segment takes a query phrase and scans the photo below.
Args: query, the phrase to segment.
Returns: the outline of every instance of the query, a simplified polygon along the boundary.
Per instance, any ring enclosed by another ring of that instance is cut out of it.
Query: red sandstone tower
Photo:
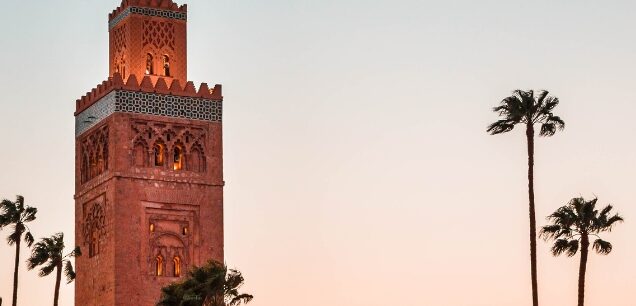
[[[211,89],[203,82],[197,90],[192,82],[187,81],[186,29],[187,10],[185,5],[179,6],[170,0],[125,0],[109,16],[110,52],[109,61],[110,77],[76,102],[76,189],[75,197],[76,243],[82,247],[83,254],[76,262],[77,272],[75,306],[154,306],[160,295],[160,288],[180,278],[193,265],[198,265],[212,259],[223,262],[222,97],[220,84]]]

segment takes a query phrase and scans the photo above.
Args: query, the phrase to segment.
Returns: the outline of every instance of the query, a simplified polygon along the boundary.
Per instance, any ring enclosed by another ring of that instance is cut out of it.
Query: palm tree
[[[545,240],[554,239],[555,241],[551,251],[555,257],[564,253],[569,257],[574,256],[580,248],[581,254],[579,271],[578,290],[578,306],[584,306],[584,292],[586,267],[588,256],[588,250],[590,243],[590,236],[597,237],[593,243],[593,247],[596,252],[603,255],[609,254],[613,248],[610,242],[602,240],[598,235],[600,232],[611,231],[614,224],[618,222],[622,222],[623,218],[616,214],[608,216],[613,207],[608,205],[599,211],[595,206],[597,202],[597,197],[587,202],[583,197],[574,198],[565,206],[561,207],[547,218],[553,223],[543,227],[541,231],[541,235]]]
[[[29,248],[33,244],[34,239],[26,223],[30,222],[36,219],[37,208],[24,205],[24,197],[18,195],[15,202],[5,199],[0,204],[0,229],[10,225],[12,226],[13,232],[8,236],[7,240],[9,245],[15,245],[16,249],[15,254],[14,275],[13,286],[13,298],[12,305],[17,306],[18,277],[18,271],[20,251],[21,241],[24,233],[24,241]]]
[[[527,142],[528,164],[528,184],[529,206],[530,233],[531,272],[532,286],[533,306],[538,306],[537,270],[536,249],[536,226],[534,192],[534,148],[535,124],[540,124],[539,136],[553,136],[558,129],[562,130],[565,125],[564,121],[559,117],[554,115],[552,112],[559,102],[558,98],[548,95],[548,91],[540,91],[537,96],[532,90],[527,91],[515,90],[512,95],[503,99],[499,106],[494,107],[493,111],[499,114],[503,118],[489,125],[487,131],[492,135],[505,133],[513,130],[514,126],[518,124],[525,124]]]
[[[194,267],[188,274],[187,278],[179,282],[174,283],[166,287],[162,288],[162,296],[156,306],[237,306],[243,303],[247,304],[253,299],[253,295],[239,293],[239,289],[243,285],[244,279],[241,273],[237,270],[229,269],[224,265],[214,261],[210,261],[202,267]]]
[[[64,233],[58,233],[48,238],[43,238],[33,246],[31,257],[28,260],[28,269],[31,270],[36,267],[45,264],[47,264],[39,270],[39,276],[41,277],[48,276],[51,272],[56,271],[56,279],[54,295],[54,306],[58,306],[59,292],[62,270],[63,269],[68,283],[71,283],[75,278],[75,273],[70,258],[77,256],[81,256],[81,252],[79,247],[77,247],[72,251],[64,256],[63,252],[65,247],[64,242]]]

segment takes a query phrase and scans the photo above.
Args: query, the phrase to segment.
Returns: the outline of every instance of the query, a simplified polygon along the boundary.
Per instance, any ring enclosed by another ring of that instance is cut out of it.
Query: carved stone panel
[[[198,218],[199,214],[198,207],[189,205],[170,205],[151,203],[146,203],[144,208],[145,214],[145,223],[148,234],[146,264],[148,268],[147,275],[162,277],[178,277],[183,276],[190,266],[195,255],[194,249],[198,244]]]

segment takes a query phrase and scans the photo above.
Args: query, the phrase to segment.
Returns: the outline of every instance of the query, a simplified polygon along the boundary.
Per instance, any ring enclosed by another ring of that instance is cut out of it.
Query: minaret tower
[[[222,102],[221,85],[215,85],[211,90],[205,82],[197,87],[187,80],[186,28],[187,10],[185,5],[179,6],[171,0],[125,0],[109,16],[108,26],[110,39],[109,78],[76,101],[75,123],[76,155],[75,214],[76,244],[82,247],[83,256],[76,259],[77,278],[76,282],[75,306],[154,306],[160,295],[160,288],[182,277],[192,265],[200,265],[211,259],[223,262],[223,215]]]

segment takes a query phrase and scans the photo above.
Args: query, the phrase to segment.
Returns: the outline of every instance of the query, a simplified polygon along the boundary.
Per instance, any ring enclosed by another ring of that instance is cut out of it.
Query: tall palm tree
[[[553,223],[543,227],[540,234],[546,240],[551,239],[555,240],[552,250],[552,253],[555,257],[564,253],[569,257],[574,256],[580,248],[581,253],[579,270],[578,289],[578,306],[584,306],[584,292],[586,267],[588,256],[588,251],[590,244],[590,236],[597,238],[593,243],[593,248],[598,254],[606,255],[610,253],[613,247],[610,242],[602,240],[598,235],[599,233],[612,230],[612,226],[618,222],[623,222],[623,218],[616,214],[609,216],[612,206],[608,205],[599,211],[596,208],[597,198],[587,201],[583,197],[574,198],[565,206],[561,207],[547,218]]]
[[[536,253],[536,226],[534,192],[534,146],[535,124],[540,125],[539,136],[550,136],[554,135],[557,129],[562,130],[565,125],[564,121],[559,117],[553,114],[553,110],[559,103],[558,98],[548,95],[548,91],[540,91],[536,96],[533,90],[526,91],[514,90],[512,95],[503,99],[499,106],[494,107],[493,111],[499,114],[503,118],[489,125],[487,131],[492,135],[505,133],[511,131],[516,125],[520,124],[525,126],[526,133],[528,160],[528,189],[529,203],[530,237],[531,269],[532,288],[533,306],[538,306],[537,266]]]
[[[13,298],[12,305],[17,306],[18,277],[18,271],[20,252],[21,240],[23,239],[29,248],[33,243],[34,239],[26,223],[30,222],[36,219],[37,208],[24,205],[24,197],[18,195],[15,202],[5,199],[0,204],[0,229],[11,225],[13,232],[8,236],[7,240],[9,245],[15,245],[16,250],[15,253],[14,274],[13,287]]]
[[[29,270],[41,265],[47,264],[39,270],[39,276],[41,277],[48,276],[51,272],[56,271],[56,279],[54,295],[54,306],[58,305],[60,282],[61,282],[62,268],[69,284],[75,279],[75,273],[70,258],[77,256],[81,256],[81,252],[79,247],[75,247],[75,249],[69,253],[65,255],[63,253],[65,247],[64,242],[64,233],[58,233],[48,238],[43,238],[33,246],[31,257],[27,261]]]
[[[239,293],[239,288],[243,285],[244,279],[241,273],[237,270],[229,269],[224,265],[214,261],[210,261],[202,267],[194,267],[188,274],[187,278],[179,282],[174,283],[166,287],[162,288],[162,296],[156,306],[237,306],[243,303],[248,304],[253,298],[253,296],[245,293]]]

